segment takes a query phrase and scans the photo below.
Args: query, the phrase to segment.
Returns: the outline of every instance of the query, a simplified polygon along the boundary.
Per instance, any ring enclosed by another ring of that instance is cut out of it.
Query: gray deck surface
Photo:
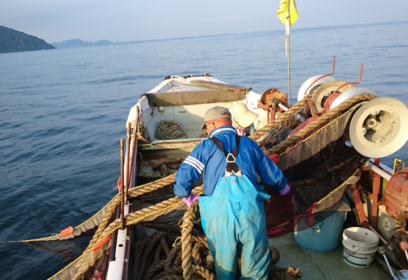
[[[294,239],[293,234],[286,234],[285,236],[269,240],[270,245],[278,249],[282,258],[280,260],[277,264],[278,267],[286,267],[290,265],[295,268],[300,268],[300,271],[303,275],[302,279],[305,280],[333,279],[378,280],[387,280],[392,278],[389,272],[384,270],[382,266],[375,261],[371,264],[369,268],[355,268],[345,263],[342,257],[343,246],[341,245],[336,251],[329,253],[316,253],[305,250],[298,245]]]

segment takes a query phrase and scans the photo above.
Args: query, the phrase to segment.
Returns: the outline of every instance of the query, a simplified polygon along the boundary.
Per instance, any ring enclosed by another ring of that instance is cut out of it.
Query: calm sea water
[[[115,194],[114,188],[119,174],[119,137],[125,137],[125,124],[130,107],[136,103],[140,95],[157,85],[165,76],[209,73],[226,82],[251,87],[259,93],[272,86],[287,91],[287,67],[283,41],[283,31],[257,33],[97,47],[0,54],[0,240],[19,240],[47,236],[69,226],[75,226],[91,216]],[[311,76],[330,73],[332,56],[336,56],[336,80],[357,81],[360,63],[364,63],[361,86],[368,87],[382,96],[389,96],[399,99],[408,105],[408,23],[385,24],[293,30],[291,34],[291,52],[292,96],[296,97],[300,85]],[[39,245],[48,246],[50,250],[43,250],[24,244],[0,244],[0,279],[44,279],[53,275],[80,254],[89,239],[83,239]],[[391,165],[393,156],[397,156],[408,162],[407,144],[399,153],[382,161]]]

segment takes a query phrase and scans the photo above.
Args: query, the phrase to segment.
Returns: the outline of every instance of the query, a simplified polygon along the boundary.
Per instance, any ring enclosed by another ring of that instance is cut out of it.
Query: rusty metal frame
[[[318,78],[312,83],[309,86],[306,90],[304,94],[304,95],[307,99],[307,101],[308,101],[312,116],[314,117],[318,115],[314,112],[313,107],[307,93],[310,88],[319,80],[323,78],[328,76],[332,76],[335,72],[335,56],[333,56],[332,68],[332,72],[329,74],[324,75]]]
[[[342,88],[347,85],[356,85],[360,83],[362,74],[363,67],[363,63],[361,63],[360,68],[360,70],[358,80],[357,82],[351,82],[345,83],[337,88],[326,100],[324,106],[325,110],[328,111],[330,110],[330,102],[334,97],[334,99],[338,97],[338,91]]]

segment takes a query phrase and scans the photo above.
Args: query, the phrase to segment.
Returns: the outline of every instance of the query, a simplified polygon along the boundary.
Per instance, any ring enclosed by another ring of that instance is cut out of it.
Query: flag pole
[[[290,107],[291,105],[291,100],[290,81],[290,1],[288,0],[287,3],[287,13],[286,24],[286,28],[287,52],[288,70],[288,103]]]

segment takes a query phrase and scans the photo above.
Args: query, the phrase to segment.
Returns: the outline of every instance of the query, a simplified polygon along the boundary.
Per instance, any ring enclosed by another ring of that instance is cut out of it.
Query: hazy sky
[[[87,41],[94,41],[105,39],[115,42],[123,42],[141,40],[196,36],[229,33],[241,33],[284,29],[283,25],[276,16],[279,0],[216,0],[197,1],[175,0],[153,0],[147,1],[127,0],[0,0],[0,25],[9,27],[44,39],[50,43],[59,42],[70,39],[81,39]],[[296,0],[299,15],[299,19],[291,28],[303,28],[325,26],[401,21],[407,21],[408,0]]]

